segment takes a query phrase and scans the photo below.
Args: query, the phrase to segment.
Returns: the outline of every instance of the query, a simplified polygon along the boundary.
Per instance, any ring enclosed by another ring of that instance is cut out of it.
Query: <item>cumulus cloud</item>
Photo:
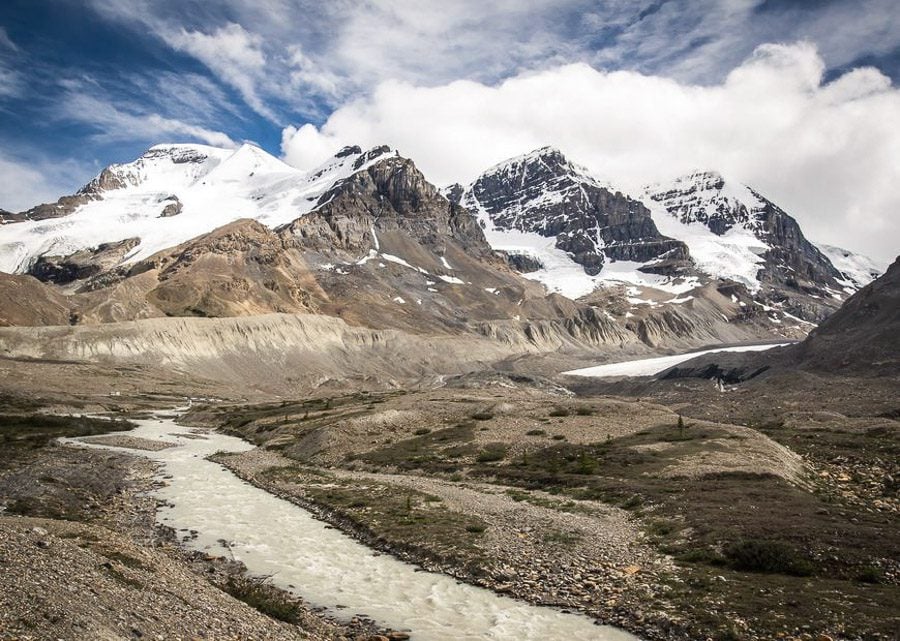
[[[644,183],[666,180],[697,169],[716,169],[736,180],[752,185],[795,215],[811,238],[889,259],[897,252],[896,238],[900,237],[900,166],[895,157],[900,144],[900,92],[875,68],[858,68],[824,84],[824,63],[813,44],[789,44],[762,45],[719,84],[702,86],[629,71],[603,72],[581,63],[520,75],[493,86],[462,80],[431,88],[392,80],[382,83],[370,96],[337,109],[322,126],[289,127],[283,131],[282,151],[287,162],[304,169],[315,165],[343,144],[390,144],[416,161],[430,179],[439,184],[470,181],[484,169],[508,157],[548,144],[558,146],[574,160],[627,191],[637,192]]]

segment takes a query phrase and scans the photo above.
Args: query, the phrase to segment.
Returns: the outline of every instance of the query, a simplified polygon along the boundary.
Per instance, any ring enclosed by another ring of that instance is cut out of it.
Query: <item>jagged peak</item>
[[[332,156],[332,159],[338,159],[366,157],[368,159],[372,159],[396,151],[387,144],[372,146],[364,151],[362,147],[358,145],[348,145],[343,147]]]
[[[696,170],[677,177],[669,181],[662,181],[644,186],[645,195],[652,200],[660,202],[670,200],[673,196],[688,197],[698,202],[707,202],[725,200],[733,202],[751,209],[755,209],[771,202],[753,187],[727,176],[719,170]]]
[[[354,173],[365,169],[372,164],[387,157],[392,153],[398,155],[389,145],[375,146],[364,151],[358,144],[343,147],[322,164],[307,173],[307,181],[316,182],[322,180],[334,180],[340,177],[345,178]]]
[[[691,187],[701,186],[707,188],[722,189],[726,183],[731,184],[725,178],[722,173],[716,170],[699,170],[699,169],[678,176],[669,180],[652,183],[645,185],[644,190],[651,195],[663,193],[676,189],[682,190]]]
[[[564,173],[568,168],[573,170],[576,168],[557,147],[545,146],[526,153],[508,158],[494,165],[481,174],[487,175],[512,171],[517,171],[522,167],[535,163],[542,163],[556,173]]]
[[[537,174],[545,174],[548,181],[559,181],[603,188],[615,192],[620,191],[608,181],[597,176],[585,167],[570,161],[559,148],[552,146],[544,146],[523,154],[509,158],[484,171],[471,183],[466,188],[466,192],[471,192],[483,179],[522,180]]]

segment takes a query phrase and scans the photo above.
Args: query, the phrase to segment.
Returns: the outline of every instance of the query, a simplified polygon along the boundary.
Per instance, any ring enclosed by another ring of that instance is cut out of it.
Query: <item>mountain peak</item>
[[[574,166],[559,149],[551,146],[545,146],[527,153],[509,158],[497,164],[485,171],[483,175],[502,173],[519,173],[526,171],[530,173],[537,171],[557,176],[586,173],[583,169]]]

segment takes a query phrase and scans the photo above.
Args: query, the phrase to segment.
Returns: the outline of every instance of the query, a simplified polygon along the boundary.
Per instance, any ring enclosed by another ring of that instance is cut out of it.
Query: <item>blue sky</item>
[[[691,89],[721,86],[766,43],[809,44],[822,67],[819,83],[825,86],[861,66],[873,67],[892,88],[900,77],[900,9],[894,0],[627,0],[542,2],[523,0],[474,1],[391,0],[312,2],[297,0],[4,0],[0,9],[0,208],[19,209],[76,189],[106,164],[131,160],[150,145],[165,141],[194,141],[220,145],[251,141],[302,166],[353,131],[371,131],[392,137],[383,101],[399,88],[419,92],[464,86],[490,89],[580,63],[602,74],[621,70]],[[464,177],[472,168],[444,167],[427,159],[438,179]],[[347,125],[348,114],[379,118],[379,124]],[[516,146],[509,142],[483,157],[492,158]]]

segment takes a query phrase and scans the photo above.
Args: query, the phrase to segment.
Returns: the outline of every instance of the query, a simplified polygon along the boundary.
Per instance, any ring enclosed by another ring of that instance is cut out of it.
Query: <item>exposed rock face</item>
[[[350,252],[362,252],[378,248],[378,233],[401,232],[438,255],[444,255],[447,240],[453,240],[475,257],[490,257],[491,251],[474,216],[463,208],[448,201],[424,177],[410,160],[399,157],[389,157],[339,183],[322,195],[316,211],[293,222],[286,231],[301,247],[323,252],[340,249]]]
[[[839,300],[832,300],[835,293],[843,291],[842,274],[820,250],[805,238],[797,222],[781,208],[752,189],[741,185],[732,185],[716,172],[702,172],[679,178],[670,185],[648,187],[648,196],[685,225],[701,224],[717,236],[736,235],[757,239],[761,251],[760,260],[754,276],[762,286],[762,299],[785,306],[789,313],[814,322],[822,320],[837,307]]]
[[[888,269],[885,274],[851,296],[842,307],[811,333],[806,340],[792,349],[792,355],[804,368],[857,373],[897,375],[900,370],[900,286],[900,257]]]
[[[163,218],[175,216],[181,213],[183,209],[183,205],[177,196],[170,196],[164,200],[165,205],[159,216]]]
[[[101,199],[104,191],[121,188],[125,183],[109,166],[75,194],[62,197],[54,203],[41,204],[22,212],[14,214],[0,211],[0,222],[22,222],[28,220],[41,220],[65,216],[74,212],[80,205],[93,200]]]
[[[23,214],[15,213],[2,209],[0,209],[0,224],[6,224],[16,222],[20,222],[25,219]]]
[[[571,255],[591,276],[600,273],[606,259],[644,263],[654,259],[665,258],[672,261],[686,261],[690,255],[684,243],[662,235],[654,224],[649,211],[642,203],[604,185],[570,162],[557,149],[543,148],[525,156],[510,160],[484,173],[464,191],[456,185],[447,192],[466,206],[484,213],[497,229],[533,232],[546,237],[555,237],[557,247]]]
[[[738,224],[751,224],[751,214],[746,204],[727,198],[723,191],[726,181],[716,172],[701,172],[675,180],[673,185],[657,186],[650,189],[649,194],[652,199],[663,204],[667,211],[684,223],[688,224],[698,222],[704,225],[717,235],[721,236]]]
[[[67,299],[52,288],[27,275],[11,275],[0,272],[0,326],[62,325],[66,325],[74,320]]]
[[[510,266],[519,273],[525,274],[542,269],[543,265],[539,260],[526,254],[507,252],[502,252],[505,259]]]
[[[104,243],[93,249],[85,249],[66,256],[41,256],[31,267],[28,273],[42,281],[63,285],[96,276],[110,269],[120,262],[128,252],[139,244],[139,239],[131,238],[115,243]]]
[[[272,312],[307,312],[315,309],[314,298],[322,298],[322,294],[299,255],[285,253],[281,239],[270,229],[252,220],[241,220],[221,228],[168,252],[155,256],[135,267],[135,273],[154,268],[159,284],[146,294],[147,300],[169,316],[202,316],[215,317],[260,314]]]

